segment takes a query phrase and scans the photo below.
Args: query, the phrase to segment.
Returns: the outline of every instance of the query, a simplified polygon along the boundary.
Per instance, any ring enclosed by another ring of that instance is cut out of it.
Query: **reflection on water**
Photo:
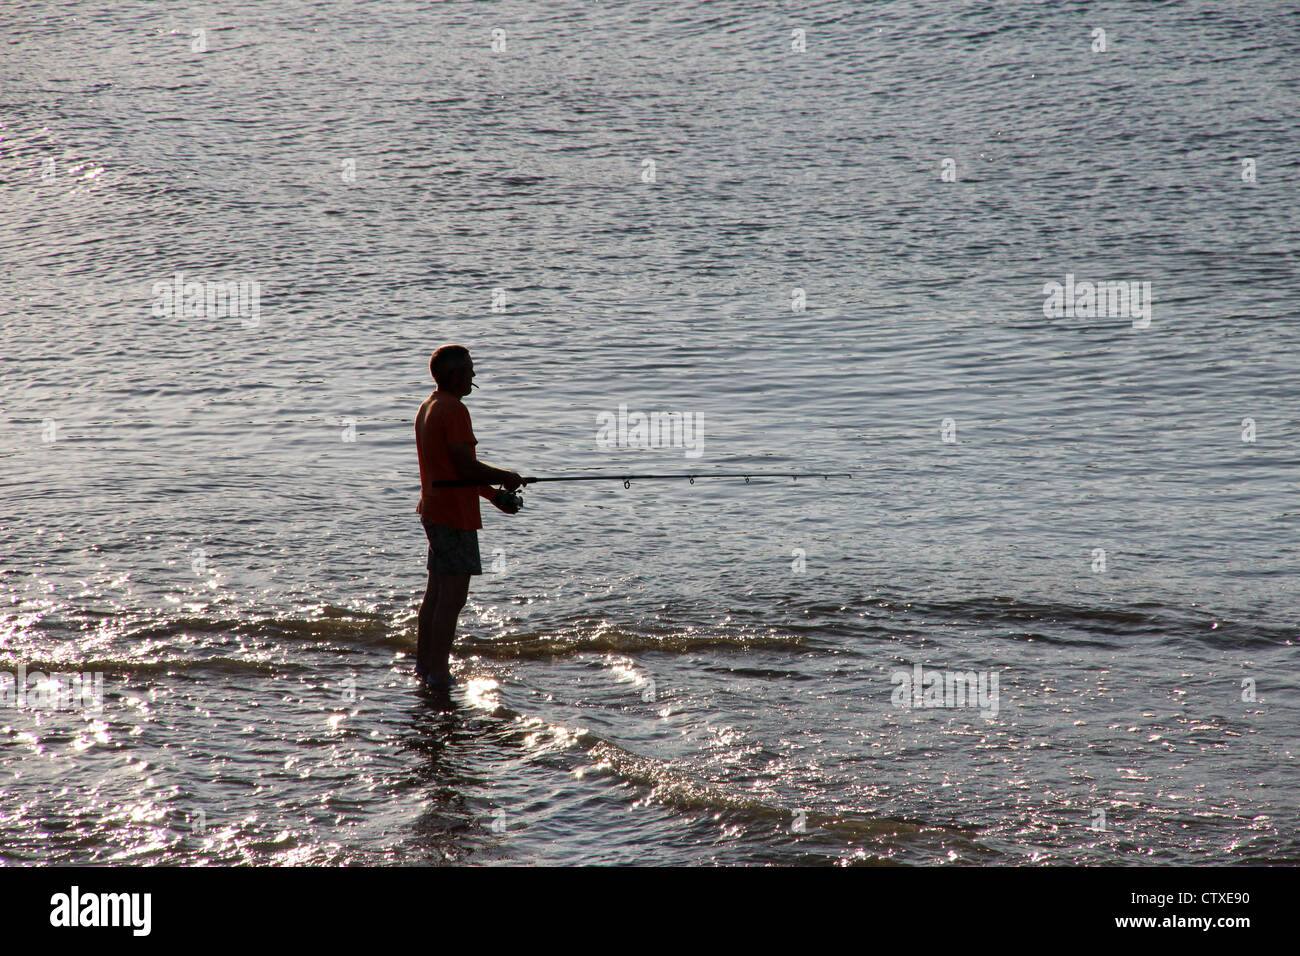
[[[1071,11],[1006,4],[806,5],[807,49],[791,50],[785,16],[746,2],[655,12],[652,41],[637,9],[516,11],[508,51],[496,52],[458,7],[411,12],[341,1],[271,24],[256,4],[225,6],[204,54],[192,53],[190,27],[144,12],[23,18],[0,70],[0,188],[6,199],[0,392],[0,672],[103,676],[101,708],[0,703],[0,818],[4,862],[257,863],[1212,863],[1296,861],[1294,516],[1296,203],[1286,165],[1296,140],[1294,18],[1267,6],[1223,12],[1207,2],[1115,8],[1111,50],[1094,54]],[[602,483],[532,486],[517,517],[486,509],[480,547],[492,571],[473,581],[451,693],[420,691],[410,670],[424,563],[412,426],[433,348],[453,340],[473,348],[480,387],[469,402],[483,459],[532,474],[828,470],[854,479]],[[1151,321],[1045,307],[1044,285],[1066,279],[1151,283]],[[703,422],[702,450],[603,446],[599,424],[624,408]],[[893,698],[898,672],[997,679],[996,714],[953,702],[903,706]],[[203,310],[156,309],[156,285],[203,282]],[[226,284],[258,293],[258,318],[205,305]]]

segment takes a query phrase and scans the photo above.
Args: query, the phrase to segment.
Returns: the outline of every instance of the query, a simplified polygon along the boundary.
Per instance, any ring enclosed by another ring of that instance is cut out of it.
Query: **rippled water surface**
[[[338,3],[10,5],[0,76],[0,316],[0,672],[103,674],[102,707],[60,708],[9,698],[0,710],[0,863],[1209,863],[1298,861],[1296,449],[1300,14],[1289,3],[847,2],[593,5]],[[450,702],[417,690],[411,669],[425,561],[412,421],[429,388],[428,354],[448,341],[472,348],[481,389],[468,399],[483,460],[528,474],[828,470],[853,479],[539,484],[516,517],[484,507],[483,557],[462,622]],[[599,446],[596,417],[619,407],[699,415],[703,450]],[[1123,315],[1045,315],[1044,283],[1081,280],[1150,282],[1150,325]],[[154,287],[179,273],[189,281],[259,283],[258,315],[164,314]],[[916,667],[998,680],[992,707],[900,706],[898,678]]]

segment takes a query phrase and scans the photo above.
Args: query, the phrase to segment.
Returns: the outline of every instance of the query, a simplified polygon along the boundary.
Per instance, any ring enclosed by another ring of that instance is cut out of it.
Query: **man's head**
[[[439,390],[461,397],[469,395],[474,375],[473,364],[468,349],[459,345],[445,345],[434,352],[430,361],[430,370]]]

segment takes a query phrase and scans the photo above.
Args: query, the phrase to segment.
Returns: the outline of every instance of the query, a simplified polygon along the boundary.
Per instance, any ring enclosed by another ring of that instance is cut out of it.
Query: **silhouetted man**
[[[469,411],[460,399],[470,394],[475,373],[469,351],[461,345],[445,345],[431,356],[430,369],[437,388],[419,408],[415,424],[422,493],[417,508],[429,542],[427,563],[428,581],[418,620],[417,675],[431,688],[444,689],[453,684],[448,664],[459,614],[466,602],[471,575],[482,574],[477,531],[482,527],[478,498],[484,496],[509,515],[519,511],[514,503],[497,499],[501,492],[488,484],[497,482],[511,492],[523,484],[520,474],[477,461]],[[433,487],[432,482],[461,479],[485,483],[479,486]]]

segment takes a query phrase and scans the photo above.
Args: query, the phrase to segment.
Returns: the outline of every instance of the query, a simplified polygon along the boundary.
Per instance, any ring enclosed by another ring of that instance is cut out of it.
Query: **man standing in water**
[[[498,482],[511,492],[524,483],[518,473],[492,467],[476,459],[470,415],[461,399],[470,394],[475,374],[468,349],[457,344],[440,347],[430,359],[430,369],[437,388],[419,408],[415,425],[422,493],[417,508],[429,542],[427,563],[428,581],[418,620],[417,676],[433,689],[446,689],[452,685],[449,660],[459,614],[466,602],[471,574],[482,574],[477,531],[482,527],[478,499],[480,494],[509,515],[519,511],[515,503],[497,498],[503,493],[487,485]],[[433,487],[432,482],[457,479],[484,482],[481,486]]]

